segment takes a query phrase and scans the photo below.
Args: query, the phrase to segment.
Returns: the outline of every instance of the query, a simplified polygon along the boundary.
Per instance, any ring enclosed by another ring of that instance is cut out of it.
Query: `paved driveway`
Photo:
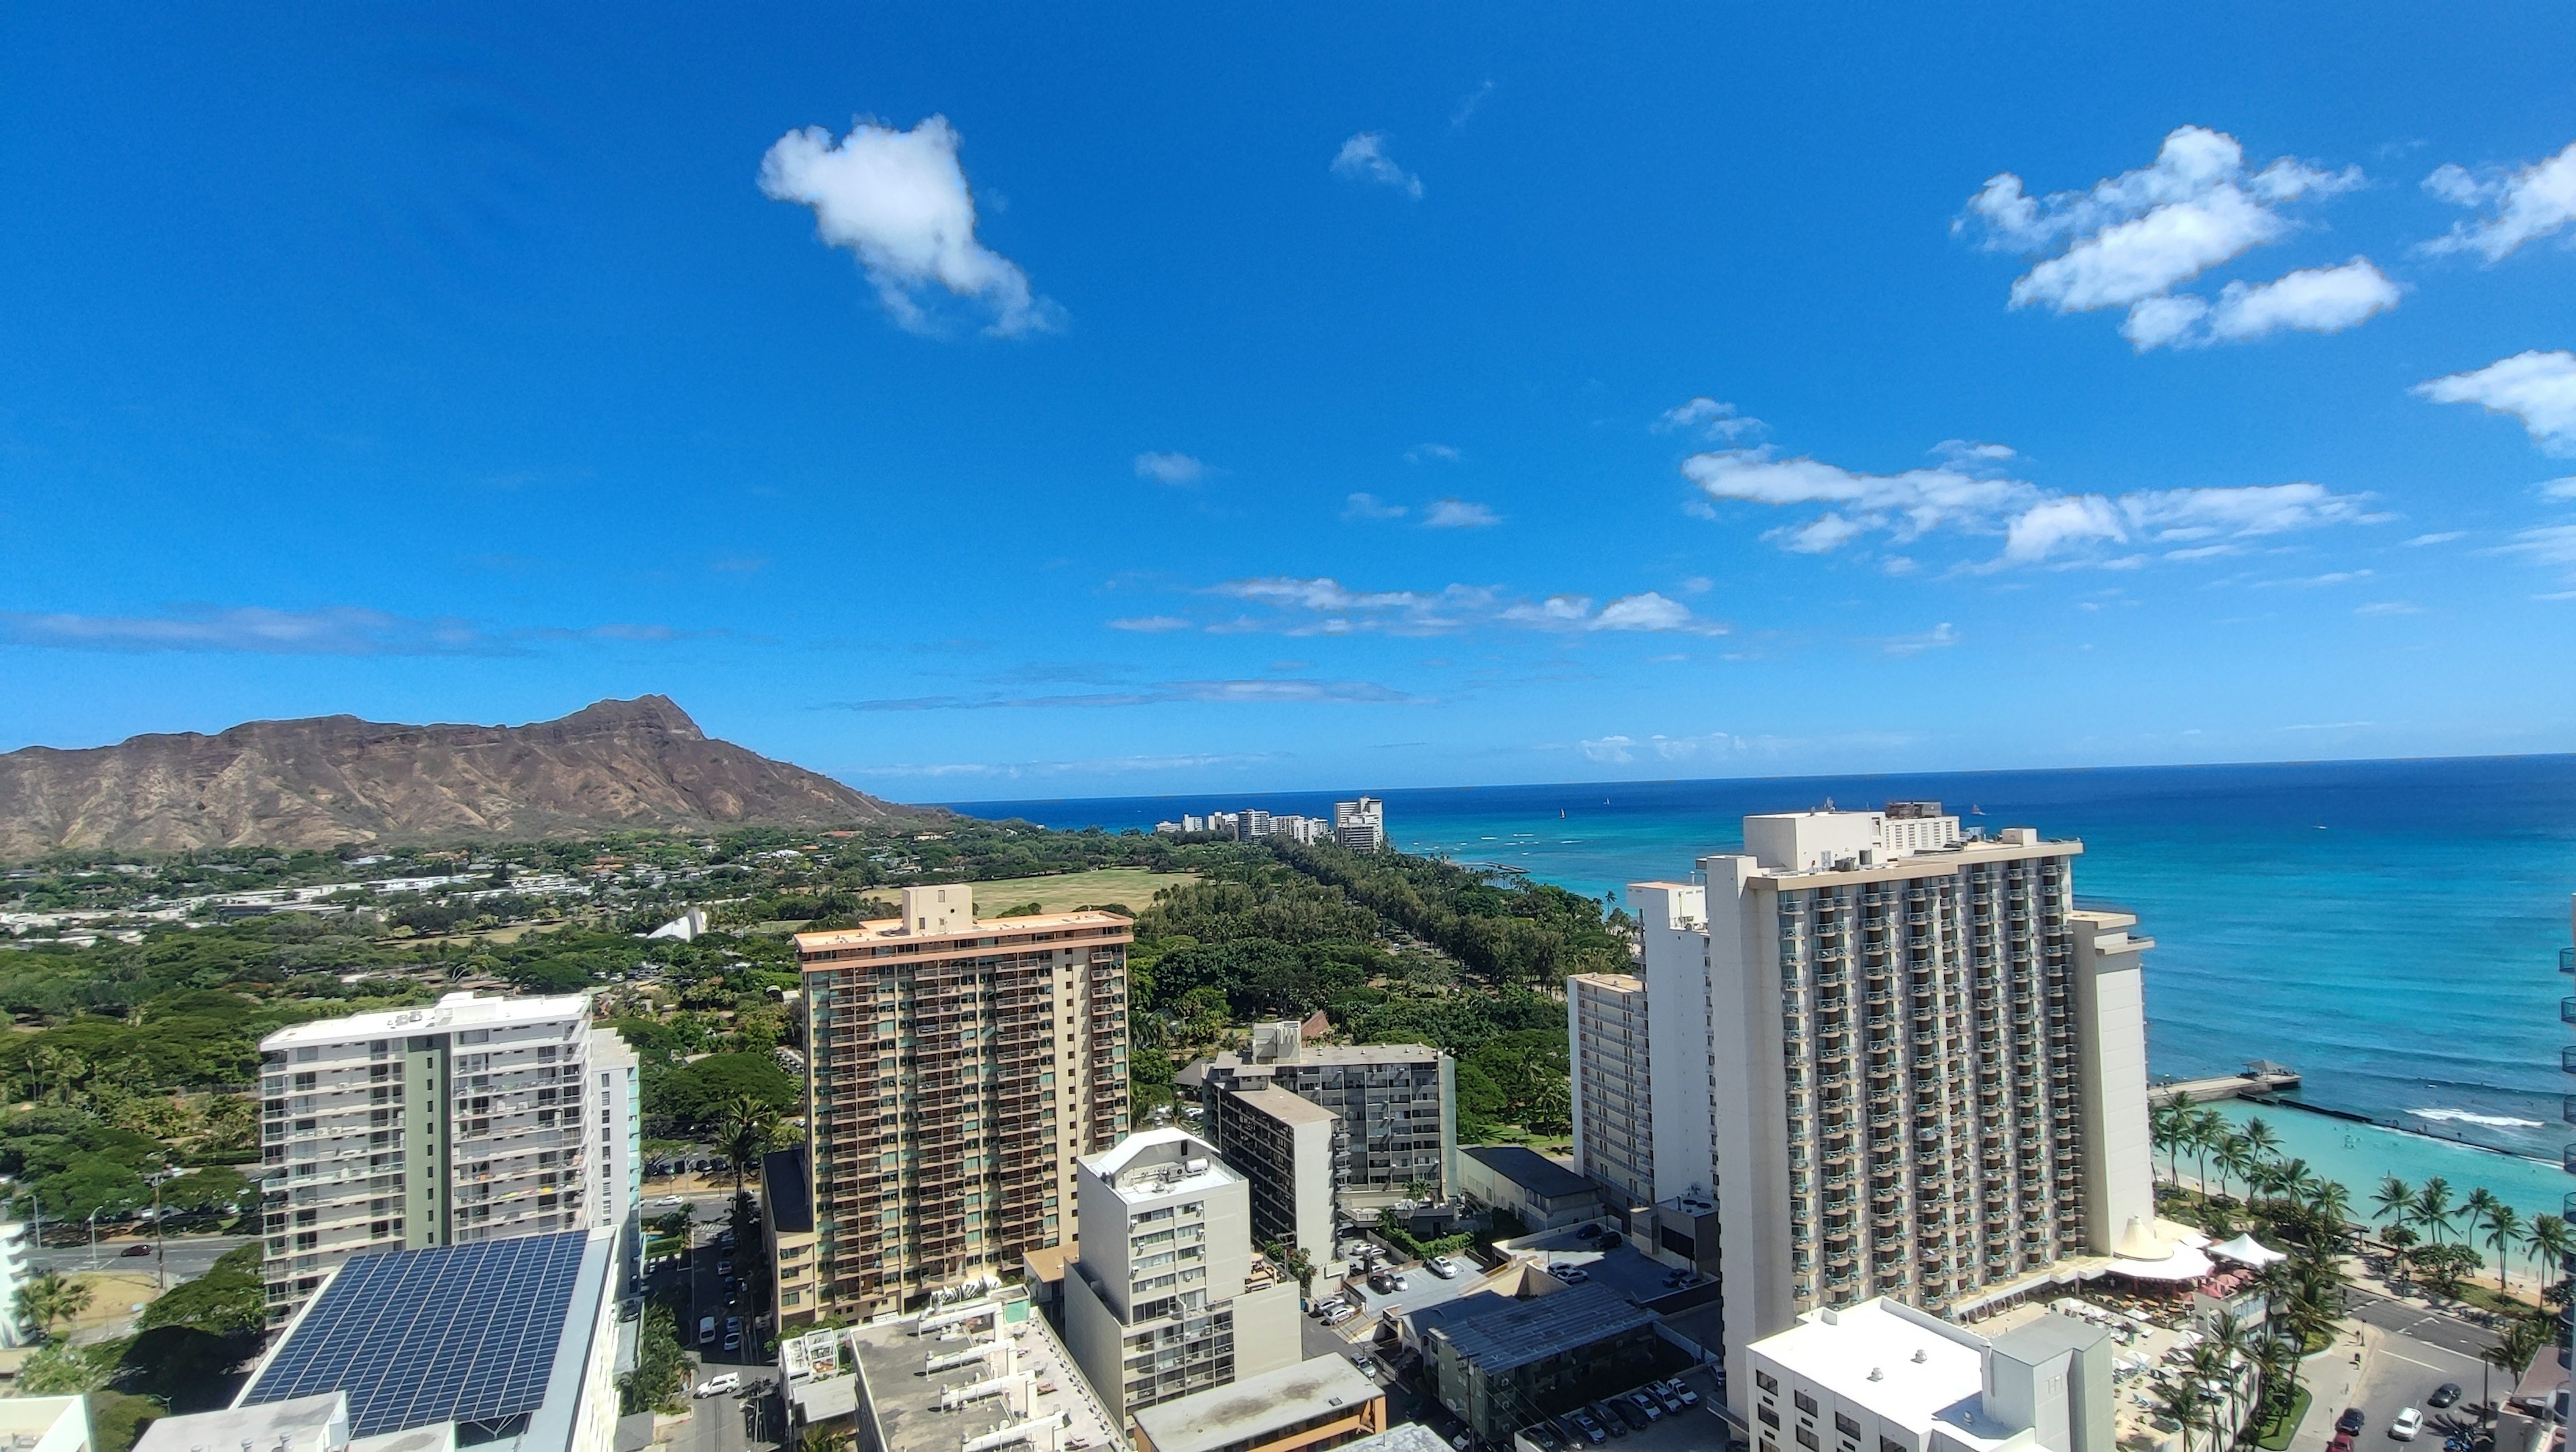
[[[2484,1328],[2451,1315],[2354,1287],[2347,1291],[2347,1309],[2351,1319],[2473,1359],[2480,1356],[2499,1339]]]

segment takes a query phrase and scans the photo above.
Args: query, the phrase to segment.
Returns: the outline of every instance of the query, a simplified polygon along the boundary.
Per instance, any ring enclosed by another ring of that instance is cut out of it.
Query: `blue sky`
[[[0,532],[0,749],[339,711],[388,720],[530,721],[609,695],[668,692],[713,732],[908,800],[2576,749],[2575,16],[2529,6],[1811,14],[1522,6],[1320,10],[1286,20],[1144,5],[1078,15],[1011,9],[500,14],[267,9],[215,17],[19,7],[0,19]]]

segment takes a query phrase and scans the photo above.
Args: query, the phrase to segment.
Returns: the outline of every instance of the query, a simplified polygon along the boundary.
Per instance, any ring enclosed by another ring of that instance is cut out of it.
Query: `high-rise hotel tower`
[[[1074,1238],[1077,1158],[1110,1149],[1129,1129],[1126,951],[1134,936],[1128,919],[1094,910],[978,920],[969,886],[905,888],[902,917],[797,936],[809,1039],[808,1135],[822,1313],[866,1315],[897,1308],[970,1278],[1016,1268],[1023,1253]]]
[[[1934,803],[1894,803],[1882,812],[1819,811],[1746,817],[1744,853],[1702,857],[1696,882],[1633,884],[1630,900],[1643,928],[1657,1199],[1715,1194],[1731,1388],[1744,1386],[1743,1347],[1809,1311],[1885,1295],[1927,1309],[1966,1312],[2044,1279],[2059,1260],[2146,1241],[2154,1226],[2139,958],[2150,942],[2127,935],[2134,918],[2075,908],[2072,867],[2083,846],[2019,828],[1972,838]]]

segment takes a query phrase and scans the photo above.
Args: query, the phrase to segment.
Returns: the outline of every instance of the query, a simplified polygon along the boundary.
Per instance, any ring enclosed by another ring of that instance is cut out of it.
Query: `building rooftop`
[[[1510,1180],[1538,1198],[1548,1200],[1574,1197],[1598,1192],[1590,1180],[1527,1146],[1465,1146],[1461,1152],[1474,1158],[1496,1174]]]
[[[1544,1358],[1568,1352],[1655,1323],[1655,1317],[1605,1285],[1584,1284],[1523,1301],[1495,1296],[1501,1305],[1426,1328],[1424,1335],[1444,1337],[1459,1356],[1489,1374],[1510,1370]]]
[[[2066,1315],[2049,1313],[2023,1323],[1988,1338],[1994,1348],[2024,1362],[2036,1363],[2065,1351],[2084,1351],[2115,1335],[2111,1328]]]
[[[838,1337],[847,1354],[839,1363],[840,1375],[826,1382],[807,1381],[790,1387],[808,1423],[833,1414],[825,1409],[836,1398],[876,1422],[875,1452],[955,1452],[970,1440],[1022,1422],[1002,1397],[988,1397],[943,1409],[943,1395],[1001,1375],[990,1360],[979,1358],[935,1372],[924,1371],[928,1362],[994,1342],[993,1321],[916,1336],[919,1317],[887,1317],[863,1326],[817,1335]],[[1123,1444],[1123,1432],[1095,1399],[1060,1341],[1024,1299],[999,1302],[994,1311],[1014,1364],[1033,1378],[1029,1421],[1064,1420],[1066,1447],[1078,1442],[1108,1452]]]
[[[1341,1118],[1338,1114],[1286,1090],[1275,1086],[1233,1091],[1233,1098],[1240,1103],[1257,1110],[1272,1118],[1289,1124],[1330,1123]]]
[[[1406,1422],[1389,1427],[1386,1431],[1340,1444],[1335,1452],[1453,1452],[1439,1435],[1430,1428],[1420,1423]]]
[[[1380,1386],[1357,1371],[1343,1355],[1326,1354],[1283,1368],[1149,1407],[1135,1413],[1136,1424],[1157,1452],[1207,1452],[1258,1439],[1314,1417],[1332,1415],[1337,1409],[1356,1408],[1383,1395]]]
[[[975,939],[997,935],[1057,931],[1076,928],[1131,929],[1131,919],[1090,909],[1023,916],[973,919],[971,928],[945,933],[908,931],[903,918],[869,920],[849,928],[795,934],[794,939],[800,954],[838,947],[870,945],[893,941],[962,946]]]
[[[517,1436],[531,1449],[566,1445],[607,1291],[618,1230],[600,1228],[354,1257],[337,1268],[264,1357],[234,1406],[242,1410],[335,1391],[347,1395],[351,1435],[368,1437],[446,1422],[467,1424],[485,1439]]]
[[[800,1146],[764,1154],[762,1165],[762,1182],[773,1224],[780,1233],[807,1233],[815,1230],[805,1148]]]
[[[1080,1165],[1130,1204],[1175,1194],[1206,1191],[1243,1181],[1206,1142],[1177,1127],[1162,1127],[1136,1131],[1105,1152],[1081,1158]]]
[[[233,1452],[239,1448],[252,1448],[257,1452],[320,1452],[345,1445],[349,1432],[346,1400],[334,1391],[266,1404],[160,1418],[147,1425],[132,1452]]]
[[[1571,981],[1578,981],[1621,993],[1633,993],[1643,991],[1645,984],[1638,975],[1617,973],[1582,973],[1569,976]]]
[[[1246,1052],[1230,1050],[1216,1055],[1209,1063],[1232,1071],[1263,1073],[1304,1066],[1370,1064],[1397,1062],[1426,1063],[1439,1061],[1444,1052],[1433,1046],[1413,1044],[1335,1045],[1306,1044],[1297,1049],[1292,1058],[1254,1060]]]
[[[537,997],[482,996],[470,991],[446,994],[434,1005],[422,1008],[364,1012],[280,1029],[262,1040],[263,1048],[344,1042],[355,1038],[444,1031],[457,1028],[490,1027],[568,1019],[588,1021],[590,996],[583,994]]]
[[[12,1448],[37,1452],[85,1452],[92,1442],[86,1397],[76,1394],[52,1396],[19,1396],[0,1398],[0,1439]]]
[[[1936,1421],[1946,1436],[1976,1449],[1998,1444],[2018,1431],[1983,1413],[1985,1340],[1973,1333],[1881,1298],[1850,1307],[1809,1312],[1789,1329],[1751,1344],[1749,1352],[1773,1361],[1796,1376],[1858,1404],[1927,1438]]]

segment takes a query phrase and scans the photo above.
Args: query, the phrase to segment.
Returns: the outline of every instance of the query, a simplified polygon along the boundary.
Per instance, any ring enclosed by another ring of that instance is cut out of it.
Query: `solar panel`
[[[541,1405],[588,1238],[586,1232],[574,1231],[354,1258],[343,1266],[242,1400],[247,1406],[340,1390],[348,1395],[352,1436],[370,1436],[448,1421],[483,1423],[533,1411]]]

